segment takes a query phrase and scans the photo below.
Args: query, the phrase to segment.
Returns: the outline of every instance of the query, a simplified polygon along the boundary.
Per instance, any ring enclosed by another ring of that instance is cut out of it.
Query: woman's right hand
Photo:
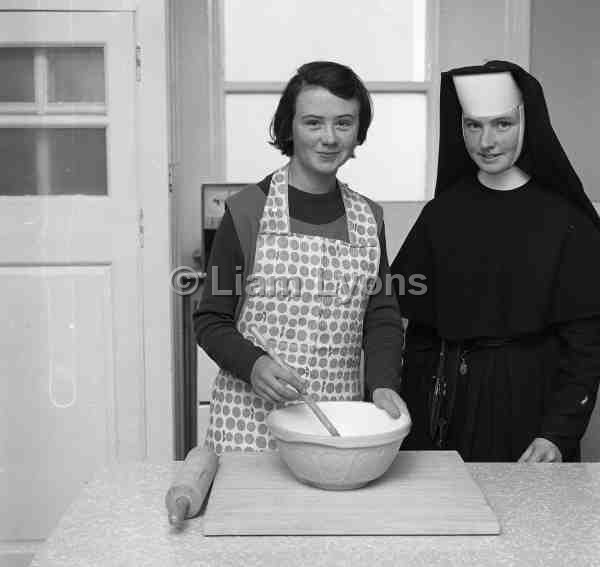
[[[267,355],[262,355],[256,361],[252,369],[250,378],[251,384],[256,394],[265,400],[275,403],[279,403],[296,400],[300,397],[300,392],[305,392],[309,382],[300,380],[295,376],[290,369],[280,365]]]

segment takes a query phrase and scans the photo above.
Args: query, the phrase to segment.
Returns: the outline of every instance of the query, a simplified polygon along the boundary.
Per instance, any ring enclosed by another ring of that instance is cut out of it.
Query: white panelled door
[[[135,121],[136,76],[134,14],[129,12],[1,12],[0,17],[0,294],[2,325],[0,347],[0,540],[44,539],[77,492],[99,467],[113,460],[139,459],[145,457],[144,394],[140,260],[139,208],[136,190]]]

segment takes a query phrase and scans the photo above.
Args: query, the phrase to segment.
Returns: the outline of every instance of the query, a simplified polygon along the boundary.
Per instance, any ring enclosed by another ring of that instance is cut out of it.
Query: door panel
[[[4,509],[12,512],[0,514],[0,533],[3,539],[20,539],[25,533],[29,539],[43,539],[86,480],[111,457],[115,441],[113,385],[112,381],[113,343],[111,303],[111,268],[107,266],[40,266],[36,267],[4,267],[0,269],[0,304],[4,317],[6,333],[0,344],[0,397],[2,404],[0,415],[0,442],[5,470],[3,482],[0,486],[0,499]]]

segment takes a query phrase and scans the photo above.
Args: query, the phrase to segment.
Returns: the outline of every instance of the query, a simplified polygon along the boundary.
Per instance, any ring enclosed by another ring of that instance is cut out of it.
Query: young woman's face
[[[519,143],[520,120],[518,108],[507,114],[489,118],[475,118],[463,115],[463,134],[467,151],[480,170],[491,174],[500,173],[510,168],[516,159]]]
[[[335,175],[337,171],[352,155],[357,143],[359,120],[359,102],[355,99],[348,100],[338,97],[323,87],[306,87],[298,94],[292,127],[293,143],[293,160],[308,173],[323,175]]]

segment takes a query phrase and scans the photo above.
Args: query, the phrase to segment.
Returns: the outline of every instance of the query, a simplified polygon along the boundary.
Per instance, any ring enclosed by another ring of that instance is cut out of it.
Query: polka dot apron
[[[288,202],[287,165],[273,174],[268,195],[259,226],[253,269],[245,284],[245,299],[237,320],[237,328],[244,337],[254,343],[254,338],[248,331],[248,325],[255,323],[261,334],[287,364],[309,381],[309,393],[316,400],[361,400],[360,366],[364,312],[378,274],[380,251],[376,221],[369,205],[363,197],[341,184],[341,192],[346,212],[349,242],[316,236],[291,233]],[[271,409],[284,406],[265,401],[255,393],[251,385],[220,369],[212,388],[209,423],[205,443],[219,455],[226,451],[238,450],[251,451],[274,450],[276,446],[265,421]]]

